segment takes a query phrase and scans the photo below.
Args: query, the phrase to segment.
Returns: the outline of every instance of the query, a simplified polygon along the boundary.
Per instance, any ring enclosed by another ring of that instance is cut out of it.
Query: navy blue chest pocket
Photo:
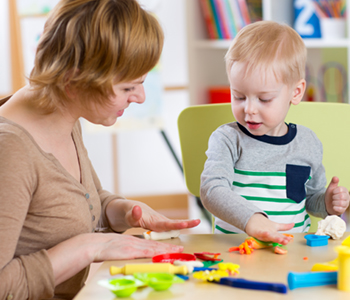
[[[305,199],[306,195],[305,185],[309,178],[310,177],[311,167],[307,166],[293,165],[286,164],[286,189],[287,197],[292,200],[293,200],[298,203]]]

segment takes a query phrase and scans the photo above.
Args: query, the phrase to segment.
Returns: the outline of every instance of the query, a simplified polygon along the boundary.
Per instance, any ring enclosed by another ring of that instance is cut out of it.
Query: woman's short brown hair
[[[48,112],[52,112],[58,107],[63,106],[71,100],[67,92],[68,86],[83,96],[84,102],[92,101],[105,104],[108,96],[113,94],[112,85],[116,82],[125,82],[135,80],[150,71],[156,64],[160,57],[163,45],[163,31],[155,18],[140,7],[136,0],[61,0],[51,12],[44,28],[44,32],[39,42],[37,49],[34,66],[29,78],[31,87],[38,92],[39,96],[36,105]]]
[[[306,57],[307,53],[306,48],[302,39],[298,33],[294,29],[287,25],[271,21],[259,21],[242,28],[232,42],[228,51],[225,56],[226,66],[226,70],[229,76],[233,64],[236,62],[243,62],[247,64],[246,74],[257,68],[265,71],[269,70],[273,72],[276,78],[286,84],[291,85],[296,83],[300,80],[305,78]]]

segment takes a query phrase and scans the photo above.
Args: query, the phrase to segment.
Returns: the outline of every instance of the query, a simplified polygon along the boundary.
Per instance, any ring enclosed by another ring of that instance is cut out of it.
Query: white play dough
[[[202,262],[198,261],[187,261],[175,260],[173,263],[173,265],[179,266],[184,265],[186,265],[188,270],[188,273],[192,273],[194,269],[194,267],[202,267],[205,265]]]
[[[318,222],[318,229],[316,233],[316,235],[327,235],[331,237],[333,239],[337,239],[341,238],[346,230],[346,225],[345,221],[338,216],[332,215],[331,216],[327,216],[325,219]]]
[[[162,232],[148,231],[143,233],[144,238],[150,240],[162,240],[174,238],[178,237],[180,234],[180,230],[173,230],[171,231]]]

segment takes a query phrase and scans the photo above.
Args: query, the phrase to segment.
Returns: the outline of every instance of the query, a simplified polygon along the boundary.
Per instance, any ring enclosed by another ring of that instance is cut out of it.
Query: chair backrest
[[[323,144],[324,154],[323,161],[326,171],[327,182],[329,182],[333,176],[338,176],[340,180],[340,184],[350,189],[350,104],[315,102],[317,103],[306,102],[302,102],[298,105],[292,105],[287,115],[286,122],[303,125],[313,130]],[[178,125],[185,181],[188,189],[190,193],[198,197],[200,196],[200,176],[202,172],[206,158],[205,152],[208,146],[208,140],[212,132],[220,125],[234,121],[230,103],[224,104],[213,104],[193,106],[184,109],[179,116],[178,121]]]

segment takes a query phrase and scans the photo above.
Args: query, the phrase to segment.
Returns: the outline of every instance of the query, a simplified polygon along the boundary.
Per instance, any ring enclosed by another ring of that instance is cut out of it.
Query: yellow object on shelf
[[[180,266],[175,266],[170,263],[155,263],[153,264],[128,264],[122,267],[111,266],[110,269],[110,274],[113,275],[122,274],[127,275],[131,275],[135,273],[162,273],[179,274],[184,275],[188,274],[188,270],[187,266],[184,265]]]
[[[350,291],[350,247],[342,245],[335,248],[338,253],[338,276],[337,285],[339,290],[346,291]]]

